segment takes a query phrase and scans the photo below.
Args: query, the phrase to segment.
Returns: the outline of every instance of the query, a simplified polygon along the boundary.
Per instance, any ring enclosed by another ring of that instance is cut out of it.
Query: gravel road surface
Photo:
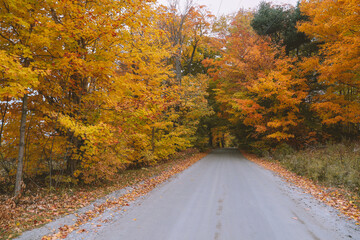
[[[339,215],[336,210],[319,202],[303,192],[298,188],[287,183],[270,171],[266,170],[247,160],[236,149],[221,149],[213,152],[180,174],[159,186],[146,196],[134,202],[124,211],[109,210],[93,221],[81,227],[87,230],[81,233],[72,232],[67,239],[126,240],[258,240],[311,240],[360,239],[360,229],[354,223]]]

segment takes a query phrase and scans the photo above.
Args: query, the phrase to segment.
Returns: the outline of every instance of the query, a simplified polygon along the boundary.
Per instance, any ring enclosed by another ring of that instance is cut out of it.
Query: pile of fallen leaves
[[[343,189],[327,187],[318,185],[313,181],[302,176],[300,176],[284,168],[280,163],[263,159],[256,156],[256,155],[241,151],[244,156],[251,161],[271,171],[275,172],[287,181],[303,189],[307,193],[311,194],[317,199],[325,203],[326,204],[335,208],[348,217],[357,221],[356,225],[360,225],[360,210],[356,203],[360,201],[356,195]]]
[[[70,232],[76,229],[81,224],[95,217],[109,207],[116,206],[125,206],[131,201],[145,194],[150,191],[158,184],[164,181],[173,175],[182,171],[206,155],[205,153],[199,153],[195,150],[189,150],[179,154],[171,160],[164,162],[152,167],[126,171],[119,175],[118,181],[109,185],[93,187],[67,189],[64,191],[50,193],[43,189],[38,190],[21,198],[16,205],[12,198],[5,195],[0,195],[0,239],[10,239],[19,235],[21,232],[38,227],[51,221],[58,217],[73,213],[78,209],[88,205],[95,200],[104,196],[113,191],[121,189],[130,186],[135,186],[132,192],[124,195],[116,201],[108,201],[103,204],[95,206],[95,208],[78,217],[76,224],[73,226],[63,226],[58,234],[50,239],[57,239],[65,236]],[[45,236],[44,239],[49,239]]]
[[[64,215],[73,212],[77,209],[86,205],[95,200],[96,194],[100,190],[98,189],[93,192],[77,191],[73,194],[65,193],[60,196],[52,193],[47,194],[44,192],[39,191],[33,195],[28,196],[21,198],[17,205],[14,203],[13,199],[2,196],[0,200],[0,233],[3,239],[15,237],[16,236],[23,231],[50,222],[58,216]]]

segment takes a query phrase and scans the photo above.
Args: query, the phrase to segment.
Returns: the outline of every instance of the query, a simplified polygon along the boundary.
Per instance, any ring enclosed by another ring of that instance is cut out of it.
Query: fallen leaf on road
[[[77,231],[77,233],[82,233],[87,231],[84,229],[80,229],[82,230]]]

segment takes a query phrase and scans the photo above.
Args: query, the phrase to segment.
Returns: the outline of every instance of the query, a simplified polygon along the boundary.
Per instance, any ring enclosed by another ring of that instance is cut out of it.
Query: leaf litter
[[[353,193],[344,189],[322,186],[307,178],[303,176],[300,176],[290,171],[285,168],[278,162],[270,161],[260,158],[253,154],[248,153],[244,151],[240,152],[249,160],[261,166],[266,169],[270,170],[276,173],[288,182],[304,190],[304,192],[310,194],[315,198],[320,201],[336,209],[341,213],[345,215],[349,219],[354,220],[356,225],[360,225],[360,210],[357,204],[355,203],[359,203],[359,200],[355,193]]]
[[[131,193],[127,193],[125,197],[115,200],[108,199],[106,203],[94,206],[94,209],[82,214],[74,213],[77,217],[75,225],[71,226],[63,225],[58,231],[62,233],[57,235],[59,239],[66,237],[67,233],[77,230],[81,232],[87,231],[78,228],[82,223],[90,220],[98,215],[110,206],[128,206],[130,202],[142,195],[139,194],[145,194],[158,184],[160,180],[164,181],[173,175],[185,169],[206,155],[206,153],[199,153],[193,149],[189,149],[186,151],[180,152],[167,161],[161,162],[158,165],[138,170],[129,170],[119,175],[119,180],[114,184],[84,188],[68,189],[65,191],[49,192],[43,189],[35,190],[22,197],[17,204],[7,195],[0,195],[0,239],[11,239],[19,236],[22,232],[36,228],[46,224],[60,217],[72,214],[77,210],[88,205],[111,192],[131,186],[136,185],[136,189]],[[44,237],[44,239],[57,239]],[[154,176],[158,176],[153,179]]]

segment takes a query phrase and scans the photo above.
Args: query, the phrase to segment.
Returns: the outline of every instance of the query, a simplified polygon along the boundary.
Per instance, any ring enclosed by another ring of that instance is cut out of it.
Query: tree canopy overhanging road
[[[147,194],[159,184],[185,169],[200,158],[192,158],[193,154],[202,155],[207,149],[238,147],[269,158],[262,161],[271,166],[275,159],[286,173],[301,175],[299,187],[306,186],[313,195],[360,224],[360,74],[360,0],[302,0],[295,6],[262,1],[255,9],[233,9],[235,13],[223,16],[211,12],[207,6],[198,4],[196,0],[168,0],[166,6],[155,0],[93,0],[89,1],[27,0],[3,0],[0,4],[0,239],[10,239],[45,224],[62,239],[73,231],[72,240],[86,233],[77,227],[111,209],[109,205],[123,207],[121,201],[93,206],[107,193],[132,186],[131,201]],[[356,235],[343,228],[347,223],[316,203],[313,208],[305,207],[307,203],[292,196],[295,192],[280,180],[231,151],[217,151],[177,178],[160,187],[121,217],[113,217],[112,222],[101,227],[98,234],[90,231],[84,238],[167,239],[231,239],[235,238],[284,239],[333,239]],[[75,216],[75,211],[86,206],[93,209],[82,218]],[[74,221],[70,224],[63,221],[65,215]],[[132,184],[143,182],[143,189]],[[54,222],[63,220],[60,229]],[[46,236],[43,240],[57,238]]]

